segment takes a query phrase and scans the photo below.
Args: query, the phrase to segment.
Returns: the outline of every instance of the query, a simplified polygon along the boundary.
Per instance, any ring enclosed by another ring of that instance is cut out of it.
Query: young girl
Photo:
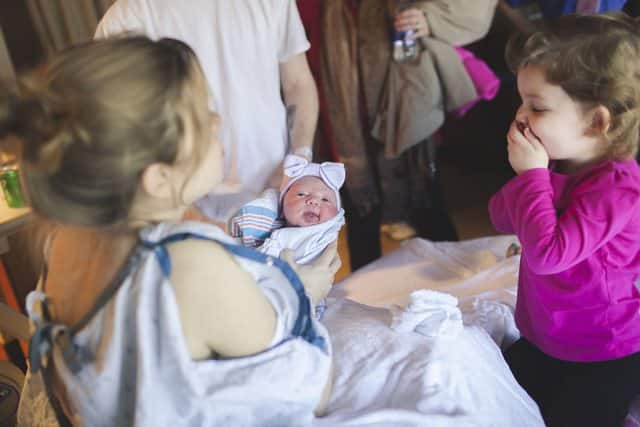
[[[47,268],[39,289],[29,296],[27,305],[37,328],[31,343],[30,368],[36,378],[41,375],[59,421],[81,425],[303,425],[310,420],[329,378],[330,351],[326,330],[310,317],[310,305],[302,285],[330,283],[339,264],[334,252],[328,251],[311,266],[294,266],[298,275],[284,262],[229,243],[234,241],[214,225],[179,221],[187,207],[221,181],[222,153],[215,133],[220,121],[207,108],[207,85],[192,51],[184,43],[167,39],[154,42],[142,37],[98,41],[66,51],[21,85],[18,94],[0,96],[0,132],[23,142],[21,170],[34,212],[59,224],[49,242]],[[22,419],[42,413],[32,406],[21,412]]]
[[[507,351],[505,356],[516,378],[538,403],[548,426],[620,426],[633,397],[640,392],[640,295],[636,283],[640,275],[640,171],[636,162],[640,124],[640,33],[637,22],[623,15],[577,16],[561,17],[547,29],[512,40],[507,50],[508,63],[516,73],[522,102],[507,136],[509,160],[517,175],[491,199],[489,209],[494,226],[500,231],[516,233],[523,245],[515,319],[523,337]]]

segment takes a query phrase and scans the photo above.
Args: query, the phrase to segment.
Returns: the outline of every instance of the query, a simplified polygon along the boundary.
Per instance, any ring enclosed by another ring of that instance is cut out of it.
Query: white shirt
[[[266,187],[268,180],[283,160],[287,150],[286,112],[281,95],[279,65],[295,55],[305,52],[310,47],[294,0],[190,0],[183,2],[175,0],[118,0],[107,12],[98,26],[95,37],[105,37],[125,31],[141,32],[154,39],[165,37],[178,39],[190,45],[197,55],[209,83],[212,94],[210,107],[221,115],[220,137],[225,151],[225,181],[240,182],[243,193],[251,194],[230,203],[238,205],[226,207],[222,216],[254,197]]]

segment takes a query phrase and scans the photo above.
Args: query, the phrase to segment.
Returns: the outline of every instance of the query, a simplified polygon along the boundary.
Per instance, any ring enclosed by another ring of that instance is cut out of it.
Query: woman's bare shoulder
[[[241,267],[235,258],[218,243],[193,239],[167,245],[172,264],[171,279],[175,292],[183,329],[190,353],[195,358],[207,358],[214,354],[226,357],[234,357],[257,353],[265,349],[271,341],[276,327],[276,315],[271,305],[258,286],[252,275]]]

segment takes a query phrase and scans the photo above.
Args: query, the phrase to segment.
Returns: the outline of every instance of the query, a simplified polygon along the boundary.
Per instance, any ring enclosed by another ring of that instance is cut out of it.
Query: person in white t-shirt
[[[99,24],[96,33],[97,39],[125,32],[143,33],[153,38],[171,37],[185,42],[196,52],[214,96],[209,107],[223,118],[220,136],[225,152],[225,178],[228,194],[211,194],[197,202],[198,209],[208,218],[224,221],[243,204],[254,198],[267,187],[278,188],[282,174],[281,165],[286,154],[290,152],[312,159],[311,149],[318,116],[318,101],[316,89],[305,55],[309,44],[294,0],[187,0],[180,2],[173,0],[117,0],[106,13]]]

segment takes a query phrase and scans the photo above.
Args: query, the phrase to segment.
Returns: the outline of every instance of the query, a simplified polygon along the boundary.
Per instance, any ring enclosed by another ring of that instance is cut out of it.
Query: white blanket
[[[513,306],[515,302],[519,257],[504,258],[507,247],[517,240],[512,236],[498,236],[458,242],[433,242],[421,239],[413,239],[408,241],[399,249],[388,254],[356,272],[334,286],[330,296],[337,298],[347,298],[364,304],[383,307],[393,304],[404,306],[408,303],[411,292],[420,289],[430,289],[443,291],[456,296],[462,304],[470,304],[475,299],[479,299],[503,302]]]
[[[518,240],[513,236],[494,236],[479,239],[456,242],[440,242],[436,243],[421,239],[408,240],[402,247],[359,270],[334,286],[329,297],[340,299],[346,298],[366,305],[384,308],[396,305],[404,307],[410,302],[412,292],[421,289],[430,289],[450,293],[458,298],[464,324],[478,326],[487,331],[497,344],[505,348],[519,337],[512,313],[515,303],[519,256],[505,257],[508,246]],[[632,405],[624,427],[640,427],[640,396]],[[351,350],[340,349],[340,335],[335,333],[338,325],[327,317],[327,321],[334,344],[334,354],[339,355],[347,351],[356,351],[357,347]],[[467,342],[462,342],[451,353],[460,353],[470,349]],[[327,316],[339,309],[330,306]],[[504,375],[504,370],[495,370],[495,375]],[[479,425],[497,425],[491,420]],[[370,308],[365,312],[374,314],[376,309]],[[491,356],[487,348],[483,356]],[[483,345],[479,345],[477,351],[482,351]],[[365,336],[371,336],[376,334],[372,331]],[[491,362],[482,360],[478,364]],[[513,424],[520,426],[520,422]]]
[[[269,237],[267,237],[263,244],[257,248],[259,251],[272,256],[278,257],[283,249],[290,249],[294,250],[294,257],[297,263],[304,264],[311,262],[320,255],[329,244],[337,240],[340,229],[345,224],[344,215],[344,210],[340,209],[338,213],[332,218],[322,223],[303,227],[297,227],[287,226],[274,230]]]
[[[313,421],[313,427],[342,426],[365,427],[421,427],[478,426],[511,427],[544,426],[537,407],[514,380],[495,343],[506,346],[518,338],[512,315],[517,277],[518,257],[504,258],[505,250],[515,238],[504,236],[454,243],[435,243],[417,239],[350,276],[334,287],[323,321],[329,330],[333,348],[334,384],[326,415]],[[626,427],[640,427],[633,415],[635,408],[627,419]],[[453,297],[424,289],[450,292]]]
[[[436,426],[486,426],[523,427],[544,425],[536,405],[515,381],[494,342],[482,328],[470,325],[457,327],[451,327],[456,316],[444,316],[441,325],[417,323],[414,331],[399,327],[398,318],[391,310],[366,306],[347,300],[330,303],[323,320],[330,332],[334,351],[334,387],[325,418],[316,420],[316,426]],[[450,313],[450,307],[442,309]],[[396,330],[390,328],[393,322]]]

